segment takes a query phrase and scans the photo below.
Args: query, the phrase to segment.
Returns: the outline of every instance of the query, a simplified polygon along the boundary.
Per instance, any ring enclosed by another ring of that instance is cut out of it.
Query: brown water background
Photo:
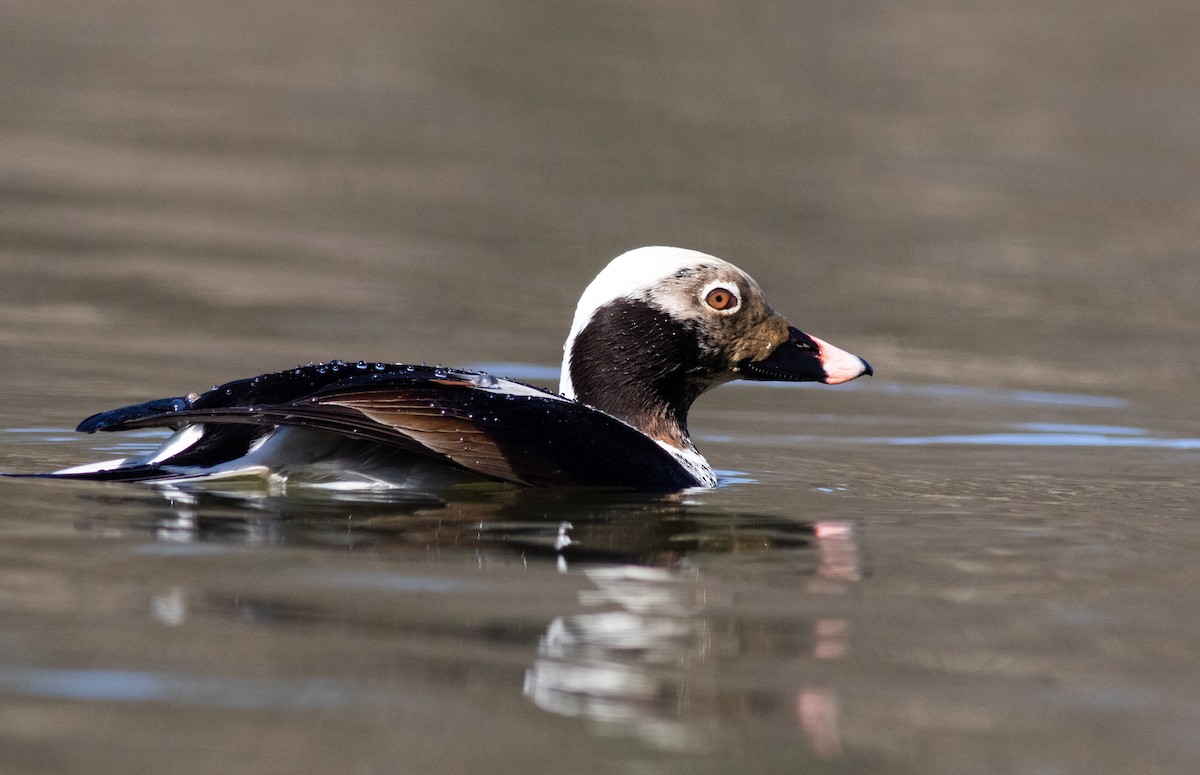
[[[729,385],[697,404],[691,426],[727,486],[675,500],[511,492],[462,493],[445,503],[349,503],[300,497],[182,500],[135,487],[0,480],[0,770],[7,772],[483,772],[1194,773],[1200,765],[1199,418],[1194,388],[1200,375],[1200,7],[1188,2],[751,2],[275,3],[5,0],[0,18],[0,471],[40,471],[148,447],[156,438],[74,437],[68,429],[92,411],[332,357],[474,365],[547,381],[580,290],[611,256],[641,244],[679,244],[724,256],[754,274],[778,308],[805,329],[868,358],[879,376],[838,390]]]

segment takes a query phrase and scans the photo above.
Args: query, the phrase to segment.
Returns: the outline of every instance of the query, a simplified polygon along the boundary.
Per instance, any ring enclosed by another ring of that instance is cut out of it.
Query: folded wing
[[[541,389],[480,373],[421,366],[337,362],[300,368],[220,385],[199,396],[159,400],[94,415],[78,426],[84,432],[204,425],[203,435],[179,452],[153,459],[143,479],[160,477],[163,468],[220,464],[245,454],[266,433],[277,427],[300,427],[331,433],[438,460],[489,479],[523,485],[546,486],[617,486],[648,490],[673,490],[695,485],[694,478],[654,441],[607,414]]]

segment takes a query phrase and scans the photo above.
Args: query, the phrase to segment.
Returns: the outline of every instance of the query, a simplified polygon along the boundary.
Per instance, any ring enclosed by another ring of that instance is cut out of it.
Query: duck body
[[[306,484],[336,488],[379,487],[424,488],[474,481],[496,481],[525,486],[597,486],[661,492],[717,485],[716,475],[687,435],[687,411],[701,392],[733,379],[844,382],[872,371],[865,361],[795,329],[771,308],[755,281],[735,266],[712,256],[678,248],[652,247],[633,250],[613,260],[584,291],[566,341],[559,393],[479,372],[419,365],[332,361],[226,383],[200,394],[151,401],[92,415],[77,427],[83,433],[165,427],[176,431],[159,449],[144,457],[95,463],[54,472],[57,477],[198,484],[252,476],[281,484]]]
[[[77,430],[88,432],[170,427],[177,433],[147,459],[118,460],[59,471],[56,475],[77,478],[191,482],[258,476],[316,484],[416,487],[488,480],[531,486],[618,486],[644,490],[675,490],[699,485],[661,445],[610,415],[544,389],[480,372],[415,365],[332,361],[231,382],[198,395],[157,400],[97,414],[83,421]]]

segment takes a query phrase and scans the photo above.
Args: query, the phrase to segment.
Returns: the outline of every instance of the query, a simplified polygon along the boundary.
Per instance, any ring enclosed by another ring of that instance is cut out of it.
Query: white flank
[[[681,449],[661,441],[655,440],[659,445],[667,451],[691,474],[698,480],[700,487],[712,489],[716,487],[718,480],[715,473],[705,458],[696,449]]]

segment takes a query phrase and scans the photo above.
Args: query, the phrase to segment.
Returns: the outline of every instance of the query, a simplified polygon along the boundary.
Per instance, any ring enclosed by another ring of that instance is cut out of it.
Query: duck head
[[[799,330],[773,309],[755,280],[733,264],[704,253],[673,247],[642,247],[615,258],[595,279],[581,296],[565,346],[559,392],[623,420],[668,447],[698,456],[687,434],[687,413],[693,401],[706,390],[734,379],[769,381],[813,381],[836,385],[873,372],[866,361]]]

